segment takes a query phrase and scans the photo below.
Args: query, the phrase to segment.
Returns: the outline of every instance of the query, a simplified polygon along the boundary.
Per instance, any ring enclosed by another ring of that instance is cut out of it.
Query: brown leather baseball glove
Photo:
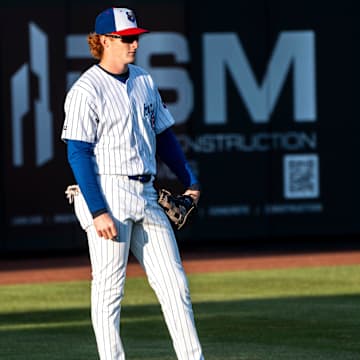
[[[178,230],[184,226],[191,212],[196,209],[196,205],[191,196],[187,195],[172,195],[169,191],[165,189],[161,189],[159,192],[158,202],[164,210],[170,220],[175,226]]]

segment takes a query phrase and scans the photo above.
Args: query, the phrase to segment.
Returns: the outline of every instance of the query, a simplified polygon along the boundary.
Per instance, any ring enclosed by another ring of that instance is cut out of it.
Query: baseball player
[[[184,186],[184,194],[190,195],[197,204],[200,196],[199,183],[188,163],[171,128],[174,123],[174,119],[164,104],[151,76],[143,69],[133,64],[138,46],[138,36],[148,31],[137,26],[134,12],[126,8],[111,8],[101,12],[96,18],[94,31],[87,36],[91,54],[98,62],[85,71],[67,93],[64,105],[65,117],[61,138],[67,145],[68,160],[79,188],[74,197],[75,214],[87,234],[92,272],[91,303],[91,316],[100,358],[108,360],[125,360],[125,355],[120,336],[120,314],[129,250],[133,253],[145,271],[149,282],[159,300],[177,357],[182,360],[199,360],[204,359],[195,324],[188,284],[182,264],[173,230],[168,218],[157,202],[158,196],[153,184],[156,173],[156,154],[160,157],[177,176]]]

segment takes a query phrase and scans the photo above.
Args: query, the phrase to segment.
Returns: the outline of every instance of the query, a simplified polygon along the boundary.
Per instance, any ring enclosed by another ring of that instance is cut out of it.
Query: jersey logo
[[[148,104],[144,104],[144,116],[146,120],[150,122],[152,129],[156,128],[155,127],[155,114],[154,107],[152,103]]]

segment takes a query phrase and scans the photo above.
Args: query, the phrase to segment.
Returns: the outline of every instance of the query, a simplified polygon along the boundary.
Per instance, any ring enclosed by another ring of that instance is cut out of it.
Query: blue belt
[[[153,175],[147,174],[143,175],[136,175],[128,176],[129,179],[134,180],[140,181],[142,183],[146,183],[150,181],[152,176]]]

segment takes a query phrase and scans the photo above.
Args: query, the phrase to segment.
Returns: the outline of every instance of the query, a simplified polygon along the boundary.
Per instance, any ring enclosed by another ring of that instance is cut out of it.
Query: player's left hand
[[[188,189],[182,194],[185,195],[189,195],[194,201],[196,205],[197,205],[200,198],[200,190],[196,190]]]

